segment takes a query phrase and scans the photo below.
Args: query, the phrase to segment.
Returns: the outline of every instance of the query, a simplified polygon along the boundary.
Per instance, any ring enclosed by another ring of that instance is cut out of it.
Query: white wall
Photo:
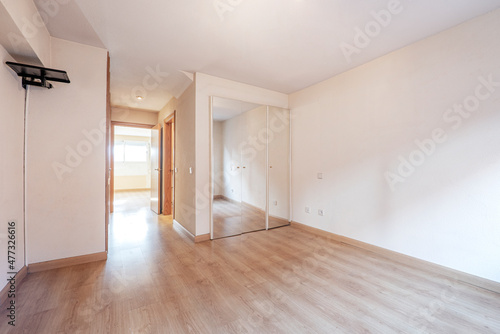
[[[293,114],[292,149],[293,220],[318,228],[489,279],[500,282],[500,149],[500,68],[498,58],[500,51],[500,10],[491,13],[387,55],[376,60],[290,96],[290,106]],[[477,110],[460,114],[452,110],[456,104],[470,103],[469,109]],[[405,166],[401,159],[413,161],[418,167]],[[317,180],[317,172],[324,172],[324,180]],[[325,209],[325,217],[318,216],[317,209]],[[312,208],[312,214],[305,214],[306,205]],[[426,148],[420,148],[416,141],[425,142]],[[482,84],[491,77],[495,84]],[[387,182],[387,176],[402,182]]]
[[[204,235],[210,233],[210,180],[210,171],[207,164],[210,160],[210,125],[211,121],[209,113],[209,106],[210,96],[214,96],[254,103],[262,105],[271,105],[279,107],[288,108],[288,95],[253,86],[200,73],[195,73],[196,99],[196,118],[195,122],[196,138],[196,166],[195,170],[196,176],[196,231],[195,235]]]
[[[214,121],[212,130],[213,136],[213,169],[215,176],[213,180],[213,196],[223,195],[223,187],[224,183],[223,176],[223,170],[224,166],[223,161],[223,145],[222,126],[223,122],[219,121]]]
[[[54,89],[35,88],[31,90],[28,127],[27,194],[27,259],[29,264],[46,261],[101,252],[105,251],[105,139],[107,50],[82,45],[54,38],[51,40],[52,67],[68,71],[71,84],[54,84]]]
[[[268,148],[269,166],[273,166],[269,170],[269,215],[276,218],[281,218],[286,220],[290,220],[290,126],[290,110],[273,107],[269,107],[268,123],[269,129],[269,141]]]
[[[121,107],[111,107],[111,121],[131,123],[149,125],[153,126],[158,124],[158,112],[154,111],[143,110]]]
[[[42,65],[46,67],[51,67],[50,58],[50,35],[42,20],[37,8],[32,0],[0,0],[0,16],[3,16],[0,25],[2,33],[0,36],[0,41],[9,52],[19,62]]]
[[[0,45],[0,86],[0,141],[0,246],[0,291],[7,283],[7,272],[18,271],[24,266],[24,240],[23,217],[23,166],[24,108],[24,90],[21,86],[21,81],[16,74],[3,64],[7,61],[13,61],[4,48]],[[16,244],[15,255],[16,261],[15,270],[10,270],[7,262],[8,222],[16,222]]]
[[[264,211],[266,210],[266,140],[265,135],[267,127],[266,120],[267,106],[260,106],[223,122],[222,125],[222,148],[224,189],[223,190],[223,195],[228,198],[238,202],[242,202],[258,208]],[[251,138],[257,139],[256,145],[250,145]],[[261,138],[262,142],[257,141]]]

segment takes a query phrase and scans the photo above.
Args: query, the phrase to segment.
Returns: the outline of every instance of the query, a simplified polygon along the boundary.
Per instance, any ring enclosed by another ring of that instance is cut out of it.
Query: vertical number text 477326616
[[[16,289],[16,264],[16,222],[8,222],[8,237],[7,250],[8,270],[7,275],[9,276],[8,281],[9,288],[8,291],[8,297],[10,301],[8,304],[7,310],[9,311],[7,315],[9,325],[15,326],[16,316],[16,307],[15,303]]]

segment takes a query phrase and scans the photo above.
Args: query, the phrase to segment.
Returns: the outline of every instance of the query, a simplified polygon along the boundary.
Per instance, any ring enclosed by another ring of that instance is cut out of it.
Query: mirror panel
[[[212,131],[213,136],[212,157],[212,166],[213,178],[212,176],[213,202],[212,212],[213,220],[213,234],[214,238],[218,238],[240,234],[241,216],[241,186],[239,165],[240,167],[240,156],[237,148],[226,144],[224,138],[233,136],[233,131],[229,128],[224,126],[224,121],[214,119]]]
[[[269,107],[268,124],[269,176],[269,228],[284,226],[290,224],[290,114],[289,110],[275,107]]]
[[[267,106],[261,106],[244,113],[240,117],[239,131],[242,136],[240,143],[240,147],[242,166],[242,233],[266,229],[266,159],[267,155],[266,146]]]
[[[212,189],[213,193],[212,216],[212,239],[221,238],[264,229],[288,225],[290,220],[290,123],[289,110],[222,98],[212,97]]]
[[[257,179],[256,175],[265,173],[266,164],[265,157],[265,144],[263,151],[255,149],[253,140],[260,130],[266,127],[266,109],[256,104],[234,100],[212,97],[212,159],[213,199],[212,214],[213,224],[212,228],[213,238],[227,237],[265,228],[265,209],[266,199],[265,194],[266,180],[261,181]],[[260,215],[255,213],[255,207],[264,207]],[[259,195],[263,194],[263,198]]]

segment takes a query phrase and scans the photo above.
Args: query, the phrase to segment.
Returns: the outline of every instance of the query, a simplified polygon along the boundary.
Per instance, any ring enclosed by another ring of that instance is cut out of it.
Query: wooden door
[[[174,140],[175,136],[174,131],[174,126],[175,116],[165,120],[164,123],[163,138],[164,136],[163,145],[163,172],[164,181],[163,186],[164,192],[163,215],[173,215],[174,197],[174,156],[175,152],[174,147],[175,147]]]
[[[151,165],[151,210],[157,214],[161,213],[161,151],[161,139],[162,129],[160,124],[159,124],[152,128],[151,133],[151,151],[150,149]]]

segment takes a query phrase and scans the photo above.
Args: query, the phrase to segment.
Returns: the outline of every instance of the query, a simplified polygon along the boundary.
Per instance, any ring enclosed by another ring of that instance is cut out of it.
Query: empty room
[[[194,0],[190,1],[72,0],[0,0],[0,333],[58,334],[70,333],[500,333],[500,0],[386,0],[364,1],[342,0]]]

